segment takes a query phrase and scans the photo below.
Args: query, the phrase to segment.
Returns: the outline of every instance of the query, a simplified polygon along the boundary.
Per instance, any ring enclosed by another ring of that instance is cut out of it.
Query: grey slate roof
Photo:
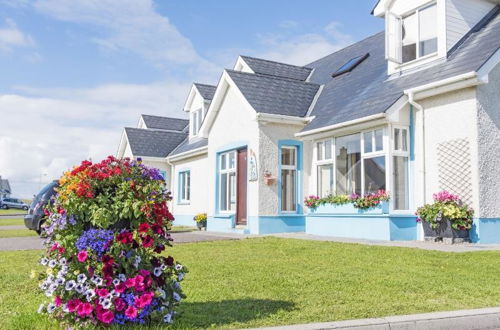
[[[165,157],[181,143],[186,138],[187,134],[180,132],[175,132],[153,129],[127,128],[125,130],[132,152],[135,157],[141,156],[146,157]]]
[[[199,137],[197,138],[193,138],[192,137],[191,142],[187,136],[169,155],[170,156],[176,155],[192,150],[207,146],[208,144],[208,139]]]
[[[305,82],[297,80],[265,75],[226,70],[229,75],[238,87],[247,100],[257,112],[295,116],[301,117],[306,115],[315,96],[320,86],[317,84]]]
[[[479,26],[450,53],[447,59],[425,69],[397,77],[388,77],[386,61],[384,57],[384,32],[379,33],[308,65],[315,69],[309,81],[325,85],[315,105],[311,114],[316,117],[303,131],[315,129],[384,112],[404,94],[404,90],[477,70],[500,48],[500,5],[496,7],[489,17],[481,22]],[[331,74],[351,58],[370,52],[369,57],[351,72],[332,79]]]
[[[2,179],[0,176],[0,194],[6,193],[4,194],[10,194],[11,192],[11,188],[8,179]]]
[[[311,68],[298,66],[282,63],[261,59],[251,57],[247,56],[240,56],[254,72],[258,74],[270,75],[280,77],[305,81],[310,74],[312,70]]]
[[[215,86],[204,84],[198,83],[194,83],[195,86],[200,93],[202,97],[206,100],[212,100],[215,93],[217,87]]]
[[[154,129],[170,130],[175,131],[181,132],[189,125],[189,120],[176,118],[156,116],[152,115],[144,115],[143,113],[142,117],[145,123],[147,128]]]

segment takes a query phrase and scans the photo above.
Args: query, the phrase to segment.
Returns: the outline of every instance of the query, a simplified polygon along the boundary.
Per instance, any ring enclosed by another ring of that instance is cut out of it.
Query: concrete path
[[[20,218],[23,219],[25,215],[26,214],[21,214],[19,215],[0,215],[0,222],[4,219],[16,219]]]
[[[10,230],[23,229],[27,229],[26,226],[22,225],[9,225],[5,226],[0,226],[0,230]],[[1,220],[0,222],[1,224]]]
[[[187,243],[208,241],[240,239],[244,237],[243,235],[221,234],[217,233],[197,232],[182,232],[178,233],[172,233],[172,237],[174,238],[174,244],[178,244]],[[19,250],[35,250],[43,248],[42,239],[36,236],[32,236],[30,237],[22,237],[0,238],[0,251]]]
[[[303,233],[285,233],[281,234],[276,234],[270,235],[277,237],[321,241],[328,241],[344,243],[350,243],[394,247],[417,248],[427,250],[432,250],[444,252],[470,252],[479,251],[500,250],[500,244],[474,244],[470,243],[456,244],[449,244],[429,242],[419,241],[387,241],[369,240],[321,236],[311,235]]]
[[[411,315],[395,316],[380,318],[352,320],[335,322],[306,324],[276,327],[260,328],[260,330],[308,330],[331,329],[347,329],[366,330],[370,329],[383,330],[406,330],[410,329],[415,330],[427,330],[431,329],[448,330],[492,329],[500,329],[500,308],[487,308],[483,309],[465,310],[446,312],[441,312]]]

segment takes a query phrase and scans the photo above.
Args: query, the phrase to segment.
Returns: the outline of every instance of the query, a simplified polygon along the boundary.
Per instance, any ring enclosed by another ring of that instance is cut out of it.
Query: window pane
[[[325,160],[327,159],[331,159],[332,157],[332,140],[328,140],[324,142],[325,152]]]
[[[375,151],[382,151],[383,149],[383,129],[379,129],[374,131],[375,139]]]
[[[416,59],[416,54],[417,32],[417,17],[415,13],[404,18],[403,17],[402,33],[402,59],[403,63],[411,61]]]
[[[385,186],[386,179],[385,156],[370,158],[364,160],[364,183],[365,185],[364,194],[376,192],[381,189],[386,190],[386,184]]]
[[[409,209],[409,205],[408,172],[408,157],[393,156],[394,170],[394,187],[393,191],[394,209],[399,210],[405,210]]]
[[[179,173],[179,186],[180,190],[179,192],[180,200],[184,200],[185,198],[185,191],[184,186],[185,188],[184,177],[184,173]]]
[[[317,145],[317,160],[323,160],[323,142],[318,142]]]
[[[225,170],[227,166],[227,154],[222,154],[220,158],[220,162],[221,170]]]
[[[332,163],[327,165],[322,165],[318,166],[318,193],[321,197],[325,197],[329,195],[333,194],[333,167]]]
[[[419,56],[423,56],[431,54],[437,52],[437,7],[434,3],[434,5],[430,6],[419,11],[420,18],[419,27],[420,46]]]
[[[229,155],[229,164],[228,168],[230,169],[234,169],[235,168],[235,164],[236,160],[235,152],[230,152]]]
[[[281,177],[281,192],[282,206],[281,204],[282,211],[296,211],[296,198],[295,194],[296,174],[296,170],[282,170]]]
[[[349,194],[354,193],[361,194],[361,163],[360,140],[360,134],[355,134],[353,135],[345,136],[336,139],[336,190],[337,194]]]
[[[231,208],[232,210],[236,202],[236,174],[234,173],[230,173],[229,176],[230,183],[229,187],[230,191],[230,195],[229,193],[230,199]]]
[[[186,200],[190,200],[190,172],[186,172],[185,174],[186,176]]]
[[[296,166],[295,165],[296,161],[295,156],[295,148],[282,148],[282,160],[281,164],[284,165]]]
[[[373,132],[371,131],[369,132],[365,132],[364,135],[364,153],[369,153],[373,151],[372,134]]]
[[[407,143],[407,131],[406,129],[402,129],[401,132],[401,139],[402,149],[403,151],[407,151],[408,150]]]
[[[222,175],[221,173],[220,188],[220,203],[221,203],[220,207],[221,211],[227,211],[228,209],[228,202],[227,204],[228,198],[228,175],[227,173],[223,173]]]
[[[395,130],[394,128],[394,150],[400,150],[400,129],[396,128]]]

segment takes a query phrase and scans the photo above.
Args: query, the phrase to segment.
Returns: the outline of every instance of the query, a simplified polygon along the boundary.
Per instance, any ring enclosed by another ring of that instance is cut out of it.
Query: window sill
[[[190,201],[181,201],[183,202],[178,202],[177,205],[190,205]]]
[[[213,216],[216,218],[230,218],[236,215],[234,214],[236,213],[219,213]]]

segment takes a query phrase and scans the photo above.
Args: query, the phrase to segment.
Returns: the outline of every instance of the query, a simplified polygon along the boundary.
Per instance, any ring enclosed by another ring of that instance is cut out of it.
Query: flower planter
[[[388,214],[389,212],[389,206],[388,202],[381,202],[380,204],[372,208],[366,209],[358,209],[354,207],[352,203],[342,204],[344,205],[329,204],[325,204],[321,205],[314,209],[310,209],[309,212],[311,214],[357,214],[361,215]]]
[[[422,220],[423,229],[424,233],[424,239],[427,241],[451,243],[449,244],[458,243],[469,242],[469,230],[457,230],[451,227],[450,221],[444,218],[439,224],[437,228],[433,229],[430,223]]]
[[[201,221],[197,222],[197,228],[200,230],[206,230],[207,225],[207,221],[205,220],[206,221]]]

